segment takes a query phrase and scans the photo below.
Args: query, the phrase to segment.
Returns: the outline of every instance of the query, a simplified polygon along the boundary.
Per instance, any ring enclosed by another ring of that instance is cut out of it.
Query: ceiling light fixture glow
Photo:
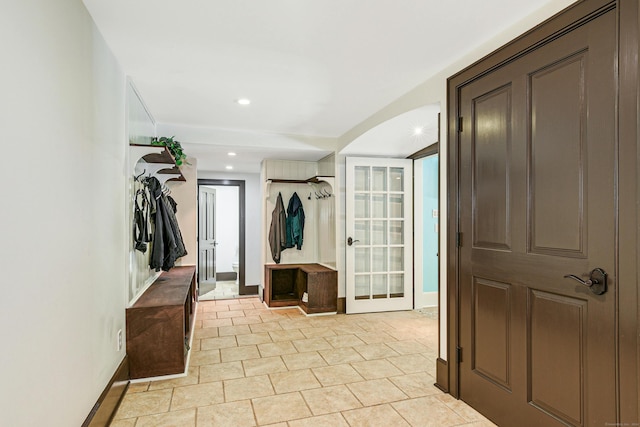
[[[245,98],[240,98],[236,100],[237,103],[241,105],[248,105],[252,102],[249,99]]]
[[[236,156],[236,153],[234,152],[229,152],[226,154],[231,157]]]
[[[227,165],[226,168],[228,170],[232,170],[233,168],[233,166],[229,165]]]
[[[417,127],[415,128],[414,129],[414,135],[421,135],[423,132],[423,128],[421,127]]]

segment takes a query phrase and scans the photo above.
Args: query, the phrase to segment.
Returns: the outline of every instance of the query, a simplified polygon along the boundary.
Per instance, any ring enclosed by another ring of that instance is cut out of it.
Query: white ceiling
[[[552,0],[236,0],[83,0],[86,6],[123,69],[132,79],[159,126],[159,133],[182,141],[187,153],[197,157],[200,170],[220,170],[225,162],[220,160],[231,147],[238,152],[236,171],[257,172],[256,159],[288,156],[306,160],[317,160],[331,151],[331,142],[425,80],[433,74]],[[413,127],[421,111],[398,118],[399,124],[386,126],[384,141],[377,138],[360,139],[345,152],[376,155],[408,155],[420,140],[409,135],[407,147],[399,148],[390,143],[388,131]],[[251,106],[241,106],[233,101],[243,97],[251,98]],[[433,120],[433,106],[426,106],[425,123]]]

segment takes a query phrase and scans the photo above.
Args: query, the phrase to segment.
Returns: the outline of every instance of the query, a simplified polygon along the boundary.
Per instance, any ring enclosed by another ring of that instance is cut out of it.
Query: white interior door
[[[346,229],[347,235],[346,258],[346,313],[355,313],[413,309],[413,280],[412,267],[413,263],[412,214],[412,160],[403,159],[360,158],[349,157],[346,160]]]
[[[200,288],[204,290],[203,285],[215,285],[215,276],[216,272],[215,265],[216,234],[215,229],[215,206],[216,190],[214,189],[201,186],[199,189],[199,263],[198,267],[199,271],[199,280]]]

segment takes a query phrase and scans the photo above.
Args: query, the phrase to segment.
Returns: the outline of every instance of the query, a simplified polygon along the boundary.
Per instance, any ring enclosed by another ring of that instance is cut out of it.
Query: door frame
[[[617,109],[618,129],[616,145],[617,153],[616,243],[616,274],[618,281],[615,296],[618,309],[616,342],[617,346],[616,382],[617,386],[617,418],[614,422],[630,424],[640,419],[639,391],[640,387],[640,340],[637,335],[640,331],[638,288],[640,270],[638,261],[640,240],[637,232],[640,220],[636,206],[640,201],[638,172],[640,168],[639,153],[640,124],[638,120],[640,95],[640,75],[636,61],[639,51],[640,7],[637,2],[600,0],[583,0],[573,5],[453,76],[447,80],[447,135],[449,143],[447,153],[447,203],[448,207],[447,230],[447,339],[448,361],[437,364],[437,386],[455,397],[460,397],[457,351],[459,344],[460,293],[459,272],[460,264],[458,244],[459,216],[460,211],[458,118],[459,114],[459,92],[461,87],[537,48],[609,10],[616,9],[618,24],[618,48]],[[634,236],[634,238],[620,238],[620,236]]]
[[[257,294],[257,286],[251,286],[247,287],[245,281],[245,238],[246,228],[245,224],[246,220],[245,183],[245,180],[211,179],[198,179],[198,191],[201,186],[233,186],[238,187],[239,211],[239,253],[238,257],[239,265],[238,279],[239,287],[239,295],[250,295]]]

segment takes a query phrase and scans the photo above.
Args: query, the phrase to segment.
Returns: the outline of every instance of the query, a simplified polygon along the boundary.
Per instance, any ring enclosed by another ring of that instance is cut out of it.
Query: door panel
[[[199,189],[199,262],[198,266],[200,287],[203,294],[215,288],[216,279],[215,256],[216,243],[215,222],[215,201],[216,193],[214,189],[201,186]]]
[[[353,313],[413,309],[412,253],[412,238],[411,234],[412,214],[412,161],[404,159],[391,159],[347,158],[346,168],[347,174],[346,210],[347,238],[347,266],[346,312]]]
[[[461,241],[459,282],[460,299],[459,342],[463,354],[459,366],[459,396],[500,425],[537,426],[579,426],[602,425],[616,421],[615,382],[615,225],[616,122],[615,77],[615,12],[610,12],[458,89],[463,126],[459,136],[460,233],[473,238]],[[573,274],[586,278],[594,268],[603,268],[608,274],[609,292],[596,296],[589,288],[563,276]]]

